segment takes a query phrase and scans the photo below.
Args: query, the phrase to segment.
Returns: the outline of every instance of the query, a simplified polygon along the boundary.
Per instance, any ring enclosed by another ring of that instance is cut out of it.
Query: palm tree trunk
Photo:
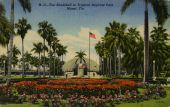
[[[44,46],[43,57],[44,55],[43,62],[43,77],[45,77],[45,38],[44,40]]]
[[[116,68],[117,64],[116,66],[117,60],[116,62],[117,56],[116,52],[117,54],[116,50],[117,51],[116,47],[114,50],[114,64],[115,68],[114,66],[115,72],[115,76],[117,74],[116,71],[117,70]]]
[[[39,57],[38,70],[38,76],[40,77],[41,76],[40,71],[40,59],[41,61],[40,57],[40,53],[39,52]]]
[[[112,56],[110,56],[110,77],[112,74]]]
[[[64,60],[64,56],[62,54],[61,58],[62,56],[62,61],[61,59],[62,63]]]
[[[5,65],[4,69],[5,73],[5,77],[6,76],[8,72],[8,67],[6,70],[6,65]],[[9,47],[8,49],[9,44],[9,42],[6,47],[7,49],[7,54],[8,56],[9,54]],[[8,63],[9,59],[8,61],[9,57],[7,56],[6,61],[5,59],[5,64],[7,60]]]
[[[56,58],[55,54],[56,54],[54,50],[54,64],[53,75],[55,78],[55,56]]]
[[[10,50],[8,54],[8,76],[10,79],[11,73],[11,66],[12,60],[13,46],[13,36],[15,35],[11,34],[10,37],[10,45],[9,43],[10,47],[9,46]],[[10,15],[10,20],[12,27],[13,31],[14,29],[14,0],[11,0],[11,15],[10,13],[11,17]],[[8,80],[7,83],[9,82]]]
[[[143,82],[147,81],[148,77],[149,67],[149,27],[148,12],[148,0],[145,0],[145,12],[144,27],[144,73]]]
[[[7,51],[7,56],[9,52],[8,45],[9,45],[8,43],[6,47]]]
[[[102,58],[102,74],[105,75],[104,66],[104,58]]]
[[[60,56],[58,54],[58,58],[57,67],[57,75],[59,75],[60,69],[59,70],[60,64]]]
[[[120,45],[119,43],[118,52],[118,56],[119,54],[118,61],[118,66],[119,64],[118,69],[118,75],[120,75],[121,69],[121,53],[120,49]]]
[[[22,54],[21,52],[22,56],[22,60],[23,58],[22,63],[22,77],[24,77],[25,69],[25,63],[24,59],[25,61],[24,56],[24,39],[22,37]]]
[[[51,45],[50,47],[50,58],[49,69],[50,67],[49,74],[49,78],[51,78]]]
[[[107,70],[107,74],[109,77],[109,57],[108,56],[106,60],[107,60],[106,68]]]
[[[101,61],[101,57],[99,55],[99,72],[102,73]]]
[[[105,58],[103,58],[103,74],[105,75],[106,74],[105,65]]]

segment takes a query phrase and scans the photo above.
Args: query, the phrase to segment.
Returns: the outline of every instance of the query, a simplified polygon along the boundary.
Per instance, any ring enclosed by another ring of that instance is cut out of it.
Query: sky
[[[68,52],[64,58],[67,61],[75,57],[75,51],[80,51],[81,49],[85,51],[88,57],[88,46],[89,41],[88,40],[89,32],[96,34],[96,39],[91,39],[91,57],[94,61],[98,61],[98,56],[95,51],[94,47],[95,45],[105,33],[105,27],[109,26],[109,22],[111,22],[114,20],[122,23],[126,23],[130,27],[136,27],[140,32],[141,36],[143,36],[144,6],[143,0],[136,0],[135,4],[131,5],[129,9],[122,15],[120,11],[123,4],[125,0],[30,0],[32,5],[32,13],[25,13],[18,2],[18,0],[15,0],[15,24],[17,20],[23,17],[27,19],[30,24],[32,25],[32,29],[28,32],[24,40],[25,50],[29,51],[33,48],[32,44],[40,41],[43,42],[41,36],[37,33],[38,27],[38,23],[42,21],[46,20],[50,23],[55,27],[58,34],[57,36],[62,44],[68,47]],[[149,17],[150,31],[153,27],[157,25],[155,21],[155,16],[150,5],[149,8]],[[6,15],[9,20],[10,14],[10,0],[0,0],[0,1],[4,3],[6,10]],[[20,36],[15,36],[14,40],[14,44],[21,50],[21,40]],[[170,19],[168,19],[165,26],[170,34]],[[6,53],[6,49],[0,46],[0,55]],[[71,6],[56,6],[57,3],[59,5],[64,4],[73,5]],[[76,10],[70,10],[66,7],[76,8]],[[73,6],[74,4],[78,5],[87,5],[85,6]],[[103,4],[106,6],[96,6],[101,4]],[[93,3],[95,6],[92,6]],[[50,6],[46,6],[50,4]]]

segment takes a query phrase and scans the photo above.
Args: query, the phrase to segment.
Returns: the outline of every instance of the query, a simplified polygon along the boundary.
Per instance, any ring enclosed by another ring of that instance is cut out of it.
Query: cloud
[[[144,25],[141,25],[137,27],[137,30],[141,33],[139,34],[143,37],[141,38],[144,38]],[[149,31],[150,33],[153,29],[153,27],[157,26],[156,23],[150,23],[149,26]]]
[[[29,51],[33,48],[33,44],[34,42],[38,42],[43,41],[42,39],[36,31],[31,30],[29,31],[28,32],[25,37],[24,42],[24,47],[25,51]],[[18,47],[21,52],[22,46],[21,41],[21,37],[18,35],[17,34],[14,38],[14,46],[15,44],[17,48]],[[6,54],[6,48],[2,47],[0,47],[0,50],[3,50],[1,51],[0,52],[0,54]]]
[[[96,53],[94,48],[96,43],[99,41],[102,36],[100,32],[99,31],[95,29],[91,29],[87,27],[81,27],[80,30],[80,32],[76,35],[65,34],[61,36],[59,36],[59,38],[61,41],[61,43],[69,47],[67,48],[68,52],[66,56],[65,55],[65,60],[67,61],[73,58],[74,58],[75,54],[76,56],[75,52],[82,50],[84,50],[87,55],[87,59],[89,56],[89,32],[91,32],[95,34],[96,35],[96,39],[90,39],[91,45],[91,59],[95,60],[93,61],[98,61],[98,55]]]
[[[76,34],[78,35],[63,34],[62,36],[58,36],[59,39],[62,44],[68,47],[67,49],[68,53],[64,57],[65,61],[67,61],[75,57],[75,52],[82,50],[80,49],[84,50],[87,55],[86,57],[88,58],[89,56],[89,32],[91,32],[95,34],[96,35],[96,39],[91,38],[90,40],[91,42],[91,59],[98,62],[98,55],[96,53],[94,48],[96,43],[99,41],[102,36],[100,32],[99,31],[95,29],[91,29],[87,27],[82,27],[78,33]],[[42,42],[43,40],[36,31],[30,30],[25,37],[24,42],[24,47],[25,51],[30,51],[33,47],[33,43],[36,42]],[[14,43],[21,51],[22,47],[21,42],[21,38],[18,34],[14,39]],[[6,48],[0,47],[0,54],[6,54]]]

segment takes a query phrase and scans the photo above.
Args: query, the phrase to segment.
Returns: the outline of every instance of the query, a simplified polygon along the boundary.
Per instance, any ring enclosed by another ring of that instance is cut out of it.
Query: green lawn
[[[167,97],[166,98],[162,98],[158,100],[151,100],[138,103],[126,103],[115,106],[118,107],[170,107],[170,87],[165,87],[167,90]]]
[[[11,79],[22,79],[22,76],[20,75],[11,75]],[[37,76],[32,75],[28,75],[23,78],[40,78]],[[62,77],[59,76],[55,76],[55,78],[52,76],[51,75],[51,79],[57,79]],[[4,76],[5,75],[0,75],[0,79],[3,78],[8,78]],[[46,75],[46,78],[48,78],[48,75]],[[43,76],[40,77],[43,78]]]
[[[30,103],[24,103],[22,104],[0,104],[0,107],[44,107],[42,105],[38,104],[34,104],[34,105]]]

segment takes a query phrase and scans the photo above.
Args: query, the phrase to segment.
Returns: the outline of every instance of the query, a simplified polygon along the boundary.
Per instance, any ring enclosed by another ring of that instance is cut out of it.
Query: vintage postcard
[[[170,20],[170,0],[0,0],[0,107],[88,107],[170,107]]]

